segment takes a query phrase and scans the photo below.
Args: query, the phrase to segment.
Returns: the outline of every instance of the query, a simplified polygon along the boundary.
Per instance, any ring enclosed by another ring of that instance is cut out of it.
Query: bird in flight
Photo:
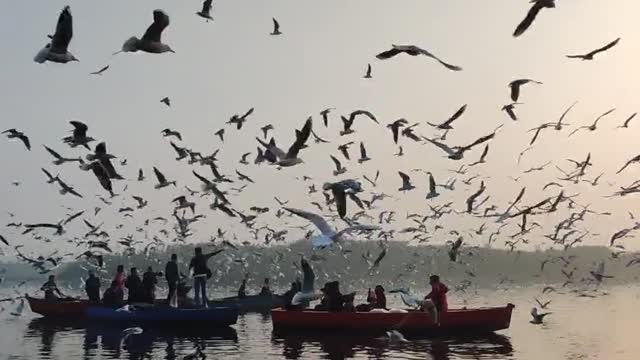
[[[380,60],[384,60],[389,59],[401,53],[404,53],[413,56],[423,55],[431,58],[437,61],[442,65],[448,69],[454,71],[460,71],[463,69],[461,67],[447,63],[442,60],[428,51],[414,45],[392,45],[391,49],[382,52],[375,56]]]
[[[544,8],[555,8],[555,0],[532,0],[533,5],[528,12],[526,16],[519,24],[516,28],[513,34],[514,37],[517,37],[521,35],[530,27],[540,11]]]
[[[282,33],[280,30],[280,25],[278,21],[274,18],[272,18],[273,24],[273,30],[270,35],[277,36],[277,35],[281,35]]]
[[[65,6],[59,16],[56,28],[56,31],[53,36],[50,36],[51,42],[38,52],[34,58],[34,62],[41,63],[48,61],[59,63],[66,63],[74,61],[79,61],[75,56],[68,51],[68,47],[73,35],[73,19],[70,10],[70,6]]]
[[[27,149],[27,150],[31,150],[30,140],[29,139],[24,133],[19,131],[15,129],[10,129],[2,132],[2,134],[6,134],[7,138],[10,139],[17,139],[21,140]]]
[[[210,13],[211,13],[212,7],[212,1],[214,0],[204,0],[203,5],[202,3],[202,8],[200,11],[196,12],[197,15],[203,18],[208,22],[209,20],[213,21],[213,19]]]
[[[588,53],[580,55],[566,55],[567,58],[572,58],[584,60],[593,60],[594,56],[599,53],[604,52],[612,48],[617,45],[621,38],[617,38],[617,39],[600,48],[594,50]]]
[[[428,122],[426,123],[429,125],[436,128],[444,130],[450,130],[454,128],[451,125],[452,123],[463,115],[466,110],[467,106],[465,103],[464,105],[459,108],[449,119],[440,124],[435,124]]]
[[[106,71],[110,68],[110,65],[107,65],[97,71],[90,73],[90,75],[99,75],[101,76]]]
[[[570,137],[579,131],[583,129],[586,129],[590,131],[594,131],[597,129],[597,125],[598,123],[602,118],[616,110],[617,109],[613,108],[609,110],[598,116],[592,124],[588,126],[582,126],[576,129],[569,134],[569,138]]]
[[[122,46],[121,50],[114,54],[117,54],[121,52],[135,52],[140,51],[159,54],[168,52],[175,53],[175,52],[169,45],[162,43],[162,38],[161,40],[162,32],[170,25],[169,17],[163,10],[154,10],[153,15],[154,21],[147,29],[141,39],[134,36],[129,38]]]
[[[520,87],[524,85],[529,83],[538,84],[542,84],[542,82],[537,81],[530,79],[517,79],[509,83],[511,99],[513,102],[517,102],[520,94]]]
[[[367,68],[366,73],[363,77],[363,78],[368,79],[372,78],[372,69],[371,64],[368,64]]]

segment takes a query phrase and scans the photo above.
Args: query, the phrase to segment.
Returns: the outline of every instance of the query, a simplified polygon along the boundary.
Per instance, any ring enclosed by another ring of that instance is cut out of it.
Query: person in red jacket
[[[431,275],[430,278],[430,284],[432,289],[430,293],[426,297],[425,295],[425,300],[430,299],[437,309],[438,313],[447,312],[448,308],[447,298],[446,294],[448,290],[447,286],[440,282],[440,279],[438,275]]]

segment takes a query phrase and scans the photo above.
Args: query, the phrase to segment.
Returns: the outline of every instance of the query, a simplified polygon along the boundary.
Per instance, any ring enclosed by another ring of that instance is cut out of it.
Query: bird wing
[[[380,226],[374,225],[368,225],[358,224],[346,228],[337,233],[336,237],[338,237],[344,234],[353,232],[358,231],[374,231],[379,230],[382,228]]]
[[[50,148],[46,146],[43,147],[53,156],[58,159],[62,159],[62,156],[58,153]]]
[[[621,169],[616,172],[616,174],[618,174],[622,172],[625,169],[632,163],[635,162],[640,161],[640,155],[638,155],[628,161]]]
[[[169,24],[169,16],[161,10],[154,10],[153,15],[154,20],[152,24],[148,27],[141,40],[151,42],[161,42],[161,35],[163,31]]]
[[[212,1],[214,0],[206,0],[203,2],[202,13],[207,13],[211,10],[212,6]]]
[[[440,126],[444,126],[449,125],[454,121],[458,119],[459,117],[463,115],[463,114],[466,110],[467,106],[467,104],[465,104],[459,108],[449,119],[440,125]]]
[[[366,148],[365,147],[363,142],[360,142],[360,150],[361,158],[367,158]]]
[[[385,60],[393,57],[402,52],[404,52],[403,51],[394,47],[394,48],[382,52],[377,55],[376,56],[377,59],[381,60]]]
[[[73,35],[72,17],[69,6],[66,6],[62,11],[59,16],[56,28],[56,31],[52,38],[51,47],[50,51],[55,52],[53,53],[63,54],[67,52],[67,49]]]
[[[155,175],[157,178],[159,183],[164,183],[167,181],[165,176],[155,167],[153,167],[153,172],[154,170]]]
[[[536,2],[530,9],[525,17],[516,28],[513,34],[514,37],[517,37],[523,34],[531,25],[542,8],[541,2]]]
[[[334,197],[336,204],[338,213],[341,218],[343,218],[346,214],[346,196],[345,192],[338,188],[334,186],[332,189],[332,193]]]
[[[299,152],[305,144],[309,137],[312,130],[312,119],[310,116],[306,121],[301,131],[296,132],[296,139],[289,149],[286,155],[286,158],[296,158]]]
[[[403,184],[403,186],[408,185],[410,185],[410,177],[406,174],[402,172],[399,171],[398,173],[402,180]]]
[[[342,167],[342,166],[340,162],[337,158],[332,155],[330,155],[331,158],[335,164],[336,168],[336,170],[340,170]]]
[[[455,152],[453,149],[446,145],[435,140],[434,140],[427,138],[423,138],[427,141],[438,147],[450,155],[454,154]]]
[[[78,138],[82,138],[86,136],[86,132],[88,131],[88,126],[85,124],[79,121],[70,121],[70,124],[74,127],[73,136],[73,137]]]
[[[335,233],[335,231],[327,222],[322,216],[309,212],[297,209],[285,207],[283,208],[293,214],[303,218],[309,221],[315,225],[324,235],[329,236],[333,236]]]
[[[518,100],[519,96],[520,89],[521,83],[516,81],[513,81],[515,82],[510,83],[511,96],[511,100],[515,102],[516,101]]]
[[[278,32],[280,27],[279,22],[274,18],[272,18],[274,29],[274,33]]]
[[[418,48],[420,52],[420,53],[433,59],[437,61],[448,69],[454,71],[461,71],[462,69],[461,67],[447,63],[428,51],[424,49]]]
[[[350,115],[350,119],[352,123],[356,116],[360,115],[364,115],[366,116],[376,123],[379,124],[378,120],[376,118],[371,112],[364,110],[354,110]]]
[[[517,116],[516,118],[515,112],[514,112],[512,107],[506,107],[505,110],[509,116],[513,121],[517,121]]]
[[[617,45],[621,38],[617,38],[617,39],[600,48],[597,49],[590,52],[589,55],[593,56],[594,55],[598,53],[606,51]]]
[[[429,174],[429,185],[430,191],[431,193],[435,193],[436,189],[436,185],[435,180],[432,174]]]

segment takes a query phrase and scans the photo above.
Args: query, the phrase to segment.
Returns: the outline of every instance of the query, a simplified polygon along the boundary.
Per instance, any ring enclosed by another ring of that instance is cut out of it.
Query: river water
[[[89,325],[47,321],[28,311],[17,317],[10,314],[19,304],[1,303],[4,310],[0,312],[0,359],[179,359],[194,351],[196,345],[201,346],[208,359],[341,359],[345,358],[366,359],[632,359],[640,359],[640,342],[638,336],[640,288],[636,286],[621,286],[598,290],[596,297],[581,297],[567,290],[543,294],[542,286],[496,291],[483,290],[471,293],[450,293],[450,305],[482,306],[516,304],[510,328],[488,337],[464,338],[409,339],[409,343],[391,343],[386,339],[367,336],[326,334],[321,336],[277,335],[272,333],[271,319],[268,314],[242,314],[237,324],[228,329],[204,332],[185,329],[164,329],[144,328],[143,334],[133,336],[122,345],[121,328],[100,324]],[[530,312],[536,297],[543,301],[551,300],[548,311],[553,312],[542,325],[529,324]],[[390,303],[399,306],[398,299],[390,295]]]

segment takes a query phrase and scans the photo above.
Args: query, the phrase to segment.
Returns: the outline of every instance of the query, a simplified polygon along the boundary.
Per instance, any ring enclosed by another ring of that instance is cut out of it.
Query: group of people
[[[186,296],[190,289],[182,280],[186,278],[179,270],[178,258],[177,254],[172,254],[169,261],[166,265],[164,273],[154,271],[150,265],[141,277],[136,267],[131,268],[128,277],[125,273],[123,264],[117,267],[115,276],[109,287],[105,291],[101,298],[101,281],[93,271],[89,271],[89,275],[85,282],[85,291],[90,303],[101,303],[106,306],[118,307],[128,303],[156,303],[156,289],[159,277],[164,276],[168,286],[167,304],[178,303],[180,299],[186,300]],[[189,264],[189,271],[192,271],[194,281],[195,297],[192,305],[199,306],[207,306],[207,280],[211,278],[212,273],[207,264],[208,259],[222,251],[220,250],[205,254],[200,247],[196,247],[194,255]],[[56,301],[65,298],[55,282],[55,276],[51,275],[41,289],[45,294],[45,300]],[[125,288],[127,292],[127,298],[125,302]]]
[[[258,295],[261,296],[272,296],[273,294],[270,288],[270,283],[269,278],[265,278],[262,286],[260,291]],[[247,279],[245,276],[245,279],[243,279],[241,284],[238,290],[237,297],[241,299],[247,297],[246,289],[247,283]]]

